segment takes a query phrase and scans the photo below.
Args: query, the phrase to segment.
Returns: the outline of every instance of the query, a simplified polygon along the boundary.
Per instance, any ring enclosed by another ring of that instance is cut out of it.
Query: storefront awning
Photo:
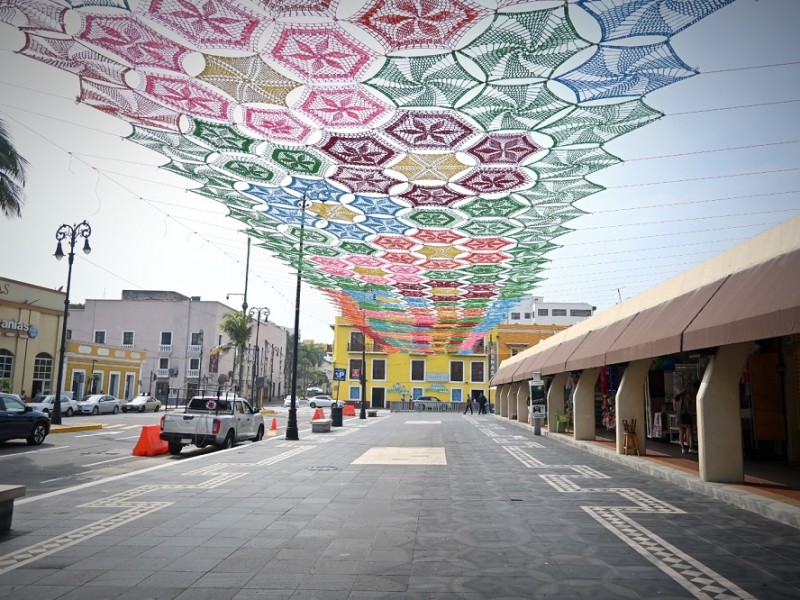
[[[606,355],[609,349],[627,329],[636,316],[629,316],[609,325],[588,333],[581,344],[569,358],[566,362],[565,369],[569,371],[574,371],[603,366],[607,364]]]
[[[724,282],[723,278],[638,313],[615,341],[611,344],[605,355],[605,364],[627,363],[636,360],[678,353],[682,350],[681,343],[682,333],[706,305]]]
[[[542,361],[541,372],[544,375],[549,375],[566,371],[566,362],[582,343],[586,339],[587,335],[585,334],[560,343],[551,354]]]
[[[683,334],[683,350],[688,351],[793,334],[800,332],[800,248],[729,276],[693,321],[688,325]]]
[[[559,344],[551,344],[540,348],[536,352],[528,354],[515,375],[515,380],[524,380],[531,379],[536,372],[541,373],[543,363],[551,356],[559,346]]]

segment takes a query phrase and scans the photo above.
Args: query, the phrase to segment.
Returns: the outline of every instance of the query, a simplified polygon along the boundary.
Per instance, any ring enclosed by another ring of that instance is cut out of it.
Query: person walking
[[[679,439],[682,454],[688,454],[695,453],[693,446],[693,417],[690,411],[688,398],[686,392],[679,392],[675,397],[673,403],[673,408],[677,416],[678,423]]]
[[[479,406],[479,414],[488,414],[486,409],[488,401],[486,397],[482,391],[477,399]]]
[[[466,406],[463,414],[467,415],[466,414],[468,409],[470,413],[470,414],[474,414],[472,404],[472,399],[468,398],[466,402]]]

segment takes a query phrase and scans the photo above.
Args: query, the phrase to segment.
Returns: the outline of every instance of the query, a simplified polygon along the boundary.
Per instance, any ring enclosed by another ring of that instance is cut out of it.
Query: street
[[[781,600],[800,597],[800,536],[797,529],[635,470],[545,435],[541,436],[489,415],[442,413],[382,413],[376,418],[348,418],[330,433],[310,434],[307,414],[300,418],[301,440],[291,442],[277,436],[224,451],[194,452],[177,458],[123,459],[133,445],[136,419],[156,422],[158,414],[113,420],[106,434],[88,437],[58,434],[56,448],[18,454],[36,474],[38,489],[61,489],[17,499],[11,533],[0,541],[0,597],[31,598],[197,599],[298,598],[371,599],[585,598],[594,600],[668,598]],[[66,479],[42,483],[55,474],[54,460],[62,453],[78,461]],[[137,467],[134,475],[108,475]]]
[[[66,487],[141,470],[174,460],[179,460],[215,451],[213,447],[203,449],[187,446],[177,458],[167,454],[151,457],[133,456],[132,451],[140,437],[141,427],[147,425],[158,425],[164,410],[154,413],[122,413],[111,415],[62,417],[62,425],[75,426],[101,423],[102,429],[86,431],[51,433],[41,446],[30,446],[23,440],[10,440],[0,445],[0,468],[3,484],[25,485],[27,497],[59,490]],[[277,422],[279,436],[284,434],[288,410],[281,407],[273,407],[274,414],[263,414],[265,427],[268,431],[274,416]],[[298,421],[302,424],[310,420],[313,411],[306,405],[298,408]]]

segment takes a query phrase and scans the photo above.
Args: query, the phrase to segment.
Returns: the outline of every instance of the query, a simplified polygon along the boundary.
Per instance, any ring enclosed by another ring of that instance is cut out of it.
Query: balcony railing
[[[159,352],[162,353],[171,353],[172,351],[172,346],[171,344],[167,345],[161,344],[159,346]]]
[[[168,378],[169,376],[169,369],[158,369],[154,372],[156,372],[156,376],[159,378]]]
[[[369,344],[369,342],[366,346],[366,352],[375,353],[386,353],[382,346],[375,344]],[[347,347],[349,352],[360,352],[364,351],[364,345],[361,343],[349,343]]]
[[[200,353],[202,350],[202,346],[198,344],[192,344],[188,345],[187,350],[190,353]]]
[[[188,369],[187,372],[187,378],[191,379],[195,379],[199,377],[200,371],[199,369]]]

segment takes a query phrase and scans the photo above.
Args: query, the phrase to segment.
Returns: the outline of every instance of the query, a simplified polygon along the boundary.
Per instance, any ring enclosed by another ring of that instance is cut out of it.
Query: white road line
[[[103,431],[105,432],[101,432],[92,434],[86,434],[78,435],[74,436],[77,438],[87,437],[91,437],[107,435],[115,435],[121,432],[117,431]]]
[[[22,452],[17,452],[0,456],[0,460],[1,459],[34,453],[39,452],[45,452],[55,450],[61,450],[70,447],[68,446],[54,446],[56,447],[44,448],[36,450],[29,450]]]
[[[124,456],[118,458],[106,460],[98,462],[85,465],[83,465],[84,468],[117,461],[132,458],[131,456]]]

